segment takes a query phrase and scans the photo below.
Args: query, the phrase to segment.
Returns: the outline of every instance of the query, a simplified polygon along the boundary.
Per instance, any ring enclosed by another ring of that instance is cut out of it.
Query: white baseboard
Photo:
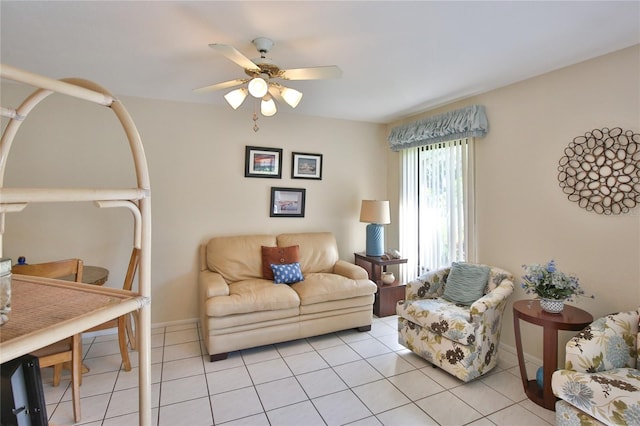
[[[197,318],[190,318],[192,319],[187,319],[172,321],[151,324],[151,328],[153,329],[165,327],[179,326],[187,324],[197,323],[200,320]],[[82,334],[88,338],[106,335],[117,334],[117,328],[111,328],[113,329],[103,330],[87,333]],[[537,365],[541,365],[543,364],[542,360],[526,353],[523,353],[525,360]],[[517,351],[515,347],[501,342],[500,345],[500,349],[507,351],[517,356]]]
[[[178,326],[188,324],[196,323],[200,322],[198,318],[190,318],[192,319],[187,319],[172,321],[152,324],[151,329],[165,327]]]
[[[544,362],[542,360],[526,353],[522,353],[526,361],[533,363],[533,364],[541,366]],[[517,351],[515,347],[506,344],[501,342],[499,346],[501,350],[505,350],[512,353],[517,356]]]
[[[173,321],[152,324],[151,327],[153,329],[166,327],[177,326],[196,323],[199,321],[198,318],[191,318],[193,319],[188,319]],[[117,334],[117,328],[116,327],[109,329],[83,333],[82,336],[88,338],[96,337],[100,336],[113,335]]]

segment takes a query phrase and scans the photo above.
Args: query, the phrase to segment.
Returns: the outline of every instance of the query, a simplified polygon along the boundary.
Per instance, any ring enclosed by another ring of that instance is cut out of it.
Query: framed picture
[[[322,154],[313,154],[292,152],[292,165],[291,178],[302,179],[315,179],[322,180]]]
[[[305,196],[306,190],[302,188],[286,188],[272,187],[271,190],[270,217],[304,217],[305,209]]]
[[[245,153],[245,177],[277,178],[281,178],[282,162],[282,149],[246,146]]]

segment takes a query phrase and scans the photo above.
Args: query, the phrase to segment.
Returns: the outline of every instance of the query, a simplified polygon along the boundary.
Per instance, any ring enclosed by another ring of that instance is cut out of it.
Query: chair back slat
[[[139,263],[140,257],[140,249],[134,247],[131,255],[130,260],[125,278],[123,285],[123,289],[129,291],[132,289],[134,278],[136,274]]]
[[[57,261],[35,264],[14,265],[12,268],[12,273],[18,274],[51,278],[59,278],[71,275],[75,277],[75,282],[82,282],[83,272],[83,261],[80,259],[67,259]]]

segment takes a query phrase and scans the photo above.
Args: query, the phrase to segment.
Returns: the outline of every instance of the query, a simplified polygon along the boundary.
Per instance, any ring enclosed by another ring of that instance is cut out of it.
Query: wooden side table
[[[86,265],[83,268],[83,275],[82,282],[89,284],[101,286],[105,284],[108,279],[109,270],[103,267]],[[75,276],[69,275],[67,276],[58,278],[64,280],[73,281]]]
[[[558,330],[565,330],[580,331],[593,321],[593,316],[584,310],[565,304],[563,311],[558,314],[553,314],[543,311],[538,300],[520,300],[513,303],[514,328],[517,353],[521,378],[526,395],[535,403],[549,410],[555,410],[556,397],[552,394],[551,383],[552,373],[557,370],[558,338]],[[539,386],[536,380],[528,380],[526,371],[521,339],[519,319],[543,327],[543,388]]]
[[[367,272],[371,281],[375,282],[378,288],[376,293],[373,307],[373,311],[376,316],[381,317],[395,315],[397,302],[404,299],[405,295],[405,284],[401,284],[397,278],[392,284],[384,284],[380,279],[381,273],[386,271],[387,266],[406,263],[408,259],[386,259],[376,256],[368,256],[364,253],[354,253],[355,259],[355,264],[364,268]]]

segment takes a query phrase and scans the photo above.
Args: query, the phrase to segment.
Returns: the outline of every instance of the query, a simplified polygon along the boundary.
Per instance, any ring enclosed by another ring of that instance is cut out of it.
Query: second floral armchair
[[[584,425],[640,425],[640,307],[638,310],[614,313],[598,319],[566,343],[565,368],[554,372],[552,378],[552,389],[555,395],[561,399],[556,402],[556,425],[560,426],[577,424]]]

